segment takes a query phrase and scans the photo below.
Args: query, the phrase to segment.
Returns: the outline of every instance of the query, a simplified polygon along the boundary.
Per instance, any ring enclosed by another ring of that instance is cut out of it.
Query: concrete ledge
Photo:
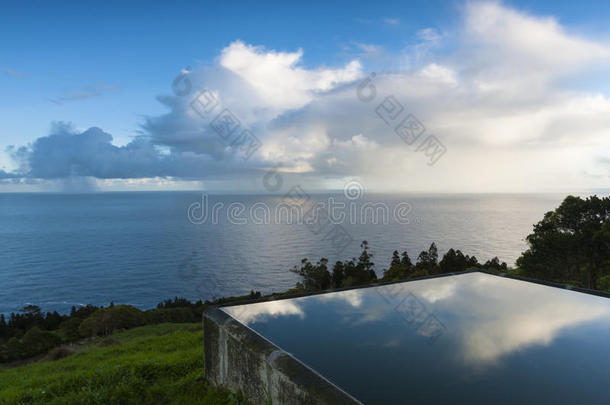
[[[333,404],[362,404],[360,402],[302,363],[250,329],[246,327],[215,306],[203,313],[204,345],[204,362],[206,379],[213,384],[224,386],[235,391],[242,390],[255,404],[268,404],[270,400],[274,405],[289,404],[294,405]]]

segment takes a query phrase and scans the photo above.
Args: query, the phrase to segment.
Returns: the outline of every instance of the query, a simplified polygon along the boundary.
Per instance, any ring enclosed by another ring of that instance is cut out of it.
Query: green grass
[[[40,361],[22,366],[0,369],[0,404],[245,404],[243,397],[222,389],[209,386],[204,379],[203,348],[203,337],[201,324],[161,324],[153,326],[145,326],[91,341],[80,347],[79,352],[57,360]]]

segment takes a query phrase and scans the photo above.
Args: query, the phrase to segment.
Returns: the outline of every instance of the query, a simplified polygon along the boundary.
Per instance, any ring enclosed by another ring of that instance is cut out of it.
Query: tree
[[[383,280],[388,281],[393,281],[405,279],[409,277],[412,270],[412,264],[410,259],[406,251],[403,252],[401,256],[399,256],[398,251],[394,251],[393,254],[391,263],[390,268],[384,271]]]
[[[333,273],[331,277],[333,287],[346,287],[367,284],[377,280],[377,276],[374,270],[374,264],[372,261],[373,255],[368,250],[368,241],[363,241],[361,245],[362,251],[357,262],[355,258],[342,262],[336,262],[333,268]]]
[[[7,338],[9,330],[8,332],[8,330],[7,325],[4,314],[0,314],[0,342]]]
[[[505,262],[500,263],[500,261],[498,257],[497,256],[492,259],[487,261],[483,266],[483,268],[490,270],[502,271],[506,271],[508,268],[507,263]]]
[[[365,240],[360,244],[362,251],[358,261],[358,265],[362,266],[364,270],[369,271],[373,268],[374,264],[371,260],[373,258],[373,254],[369,253],[368,250],[368,242]]]
[[[21,310],[22,313],[34,315],[40,314],[41,310],[41,309],[39,306],[31,304],[24,306]]]
[[[402,265],[409,269],[412,267],[412,263],[410,258],[408,255],[407,251],[403,251],[402,255],[401,256],[401,265]]]
[[[59,327],[59,330],[66,340],[70,342],[78,340],[81,337],[79,331],[79,327],[82,321],[79,317],[71,317],[70,318],[62,322]]]
[[[598,280],[597,288],[602,291],[609,292],[610,292],[610,275],[605,275],[607,276],[600,277]]]
[[[590,288],[597,288],[598,279],[610,273],[610,197],[600,198],[592,196],[584,200],[580,197],[568,196],[557,209],[546,213],[541,221],[534,225],[533,233],[526,238],[529,248],[517,259],[517,264],[525,275],[556,281],[573,283]]]
[[[339,261],[337,261],[334,266],[333,268],[332,275],[331,280],[332,278],[332,284],[334,288],[340,288],[342,285],[346,276],[345,275],[345,271],[343,262]]]
[[[324,290],[330,288],[332,279],[327,267],[328,260],[326,258],[322,258],[315,266],[305,258],[306,259],[302,259],[300,268],[294,267],[291,271],[302,277],[302,282],[297,283],[297,288],[303,289],[307,291],[315,291]]]
[[[317,264],[317,273],[320,281],[319,286],[319,290],[325,290],[330,288],[332,279],[330,274],[328,270],[328,259],[322,257]]]
[[[44,331],[37,327],[33,327],[23,336],[22,340],[23,350],[27,356],[34,356],[45,352],[61,343],[61,338],[54,333],[49,331]]]
[[[345,274],[341,287],[347,287],[359,284],[358,283],[358,275],[357,268],[355,264],[355,259],[354,259],[343,262],[344,275]]]
[[[479,262],[478,264],[478,259],[474,255],[470,257],[467,255],[466,254],[467,268],[479,268],[480,266]]]
[[[452,247],[443,257],[439,264],[440,272],[443,273],[449,273],[462,271],[466,270],[469,266],[468,257],[463,254],[459,249],[455,251]]]
[[[427,274],[432,274],[436,273],[437,268],[438,264],[438,250],[434,242],[429,247],[428,251],[422,251],[418,257],[418,260],[416,265],[416,269],[418,273]]]
[[[17,359],[22,358],[26,356],[23,345],[17,337],[13,336],[8,341],[6,347],[6,354],[2,360],[5,361],[11,361]]]
[[[438,250],[435,243],[433,242],[429,248],[428,252],[428,256],[433,266],[436,266],[438,262]]]
[[[374,255],[368,252],[368,243],[365,239],[361,244],[362,251],[360,256],[358,262],[357,266],[359,271],[358,278],[360,283],[365,283],[376,280],[377,278],[375,271],[373,270],[374,264],[371,260]]]
[[[61,315],[56,311],[52,312],[47,312],[43,324],[42,324],[46,330],[55,330],[59,328],[59,326],[63,319]]]
[[[143,312],[137,308],[127,305],[119,305],[112,308],[104,308],[100,309],[82,321],[79,327],[79,334],[82,336],[90,336],[101,335],[105,336],[112,333],[117,330],[121,330],[143,325],[146,323],[146,318]]]
[[[396,250],[395,250],[392,255],[391,266],[398,266],[401,264],[401,260],[399,254],[400,253]]]

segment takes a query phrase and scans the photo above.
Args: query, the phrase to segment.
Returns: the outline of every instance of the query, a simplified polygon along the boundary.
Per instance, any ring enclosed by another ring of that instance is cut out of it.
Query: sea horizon
[[[277,223],[273,217],[266,224],[249,218],[247,208],[266,204],[270,213],[285,200],[283,195],[237,194],[218,194],[193,191],[132,191],[71,194],[61,193],[0,193],[0,232],[6,242],[0,247],[1,275],[8,282],[0,295],[0,313],[15,312],[27,304],[39,305],[43,310],[69,311],[72,305],[107,305],[112,301],[148,308],[167,298],[181,296],[193,300],[244,294],[252,290],[265,293],[283,291],[293,286],[299,278],[289,270],[304,257],[314,262],[325,256],[332,263],[358,256],[361,240],[367,240],[375,257],[375,270],[380,277],[389,264],[393,250],[407,250],[413,260],[433,242],[437,244],[440,256],[452,247],[474,256],[482,263],[496,256],[510,266],[527,246],[524,239],[532,230],[532,226],[563,200],[566,194],[550,193],[451,193],[367,193],[352,201],[341,193],[309,193],[312,201],[328,203],[328,198],[361,207],[367,204],[387,205],[390,215],[400,203],[406,205],[405,217],[382,219],[349,217],[339,224],[349,237],[346,246],[334,246],[324,233],[315,233],[305,223],[282,217]],[[189,218],[189,208],[201,209],[202,197],[219,207],[219,219],[203,221],[201,215]],[[245,209],[238,221],[229,217],[231,204]]]

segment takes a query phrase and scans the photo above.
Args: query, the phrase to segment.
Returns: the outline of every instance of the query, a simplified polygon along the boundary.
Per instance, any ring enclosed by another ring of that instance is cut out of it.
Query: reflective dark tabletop
[[[411,403],[419,404],[432,403],[610,403],[610,299],[477,272],[303,297],[228,307],[223,310],[366,404]]]

